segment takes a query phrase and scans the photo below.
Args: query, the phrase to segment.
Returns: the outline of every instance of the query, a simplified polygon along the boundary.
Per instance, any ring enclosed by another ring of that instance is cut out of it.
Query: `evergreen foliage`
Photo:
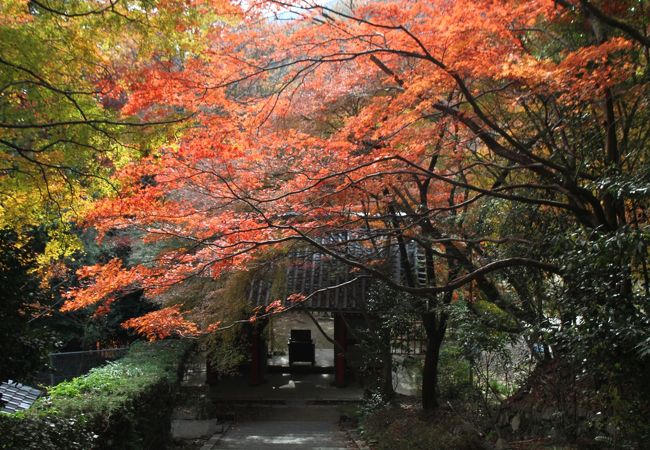
[[[179,380],[181,366],[191,346],[190,342],[179,340],[167,340],[153,343],[137,343],[132,346],[128,354],[120,360],[95,369],[86,375],[55,386],[48,391],[48,396],[39,400],[27,411],[10,415],[0,413],[0,449],[64,450],[93,449],[162,449],[169,437],[171,411],[174,389]]]

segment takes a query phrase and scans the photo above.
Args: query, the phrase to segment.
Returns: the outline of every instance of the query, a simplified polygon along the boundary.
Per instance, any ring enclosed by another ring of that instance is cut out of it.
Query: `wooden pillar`
[[[263,371],[264,363],[263,359],[266,355],[261,334],[262,327],[257,324],[252,325],[251,338],[251,355],[250,384],[254,386],[263,383]]]
[[[334,339],[336,343],[334,348],[335,356],[334,360],[335,370],[335,383],[337,387],[344,387],[346,384],[345,376],[346,372],[345,352],[347,348],[347,329],[341,313],[335,313],[334,318]]]

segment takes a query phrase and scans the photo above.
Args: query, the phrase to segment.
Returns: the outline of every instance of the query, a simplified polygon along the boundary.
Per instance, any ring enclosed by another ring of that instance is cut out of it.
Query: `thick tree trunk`
[[[423,314],[422,318],[427,338],[427,345],[422,376],[422,408],[425,410],[435,410],[439,405],[438,367],[440,358],[440,352],[446,329],[446,322],[447,318],[445,314],[441,314],[430,312]]]
[[[262,332],[266,324],[264,321],[258,321],[258,323],[253,324],[250,334],[250,338],[251,362],[249,380],[249,385],[256,386],[263,383],[264,375],[264,369],[266,357],[266,348]]]

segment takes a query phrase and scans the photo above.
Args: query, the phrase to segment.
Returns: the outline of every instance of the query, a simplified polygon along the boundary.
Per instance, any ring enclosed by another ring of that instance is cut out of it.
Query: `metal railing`
[[[105,364],[109,361],[114,361],[124,356],[128,350],[127,346],[120,348],[116,348],[96,350],[52,353],[49,356],[49,370],[37,374],[35,378],[40,384],[51,385],[55,385],[63,381],[71,379],[85,374],[94,368]]]

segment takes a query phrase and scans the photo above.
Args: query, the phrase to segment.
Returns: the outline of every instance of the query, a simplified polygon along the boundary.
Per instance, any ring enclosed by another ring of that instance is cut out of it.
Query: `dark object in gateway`
[[[289,364],[290,366],[297,362],[308,362],[314,365],[315,363],[315,345],[312,340],[311,335],[311,330],[307,329],[308,330],[291,330],[291,336],[288,342],[289,354]]]

